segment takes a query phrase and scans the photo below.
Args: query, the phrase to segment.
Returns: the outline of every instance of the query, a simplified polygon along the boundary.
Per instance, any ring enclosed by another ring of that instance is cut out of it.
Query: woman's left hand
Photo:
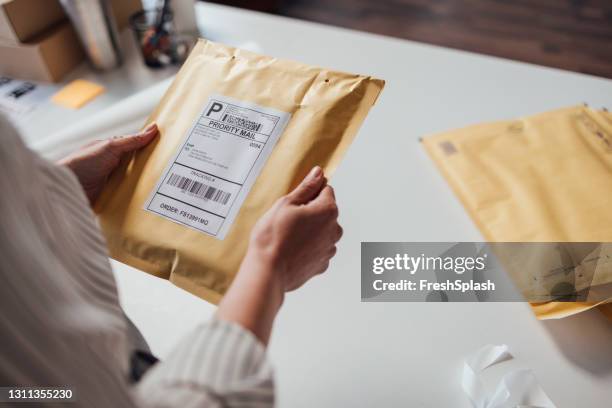
[[[58,162],[58,164],[67,166],[75,173],[91,204],[94,204],[107,182],[108,178],[111,173],[119,164],[122,157],[147,145],[158,135],[159,131],[156,124],[152,124],[144,130],[137,134],[111,138],[111,139],[95,141]]]

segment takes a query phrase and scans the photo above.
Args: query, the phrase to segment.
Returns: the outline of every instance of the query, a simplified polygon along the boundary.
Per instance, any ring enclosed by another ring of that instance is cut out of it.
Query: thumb
[[[152,124],[139,133],[133,135],[129,135],[111,139],[109,145],[110,150],[115,154],[119,156],[125,153],[132,152],[145,146],[153,140],[153,139],[159,132],[156,124]]]
[[[322,169],[318,166],[315,166],[295,189],[287,195],[289,199],[293,204],[305,204],[307,203],[317,196],[326,182]]]

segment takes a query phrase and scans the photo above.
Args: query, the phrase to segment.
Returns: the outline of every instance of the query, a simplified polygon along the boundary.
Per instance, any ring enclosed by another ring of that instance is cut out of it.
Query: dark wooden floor
[[[277,0],[243,1],[250,6],[264,8],[276,3],[274,12],[283,15],[434,44],[601,76],[612,78],[612,0]]]

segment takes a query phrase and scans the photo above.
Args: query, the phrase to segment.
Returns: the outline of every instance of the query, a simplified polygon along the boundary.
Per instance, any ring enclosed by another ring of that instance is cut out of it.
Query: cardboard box
[[[15,43],[27,41],[66,18],[65,14],[58,0],[0,0],[0,40],[5,41],[10,41]]]
[[[63,20],[68,18],[58,0],[0,0],[0,41],[9,41],[15,43],[21,43],[26,42],[41,33]],[[111,6],[119,31],[127,27],[129,23],[129,17],[136,12],[142,9],[142,4],[140,0],[111,0]]]
[[[135,13],[143,9],[141,0],[112,0],[111,5],[117,26],[119,30],[126,28],[129,24],[129,17]]]
[[[64,21],[24,44],[16,44],[9,42],[0,42],[0,74],[16,78],[43,81],[57,82],[83,60],[85,55],[74,28],[68,21]]]
[[[50,82],[57,82],[77,65],[84,60],[85,55],[78,36],[57,0],[0,0],[0,75],[23,79]],[[112,0],[111,3],[118,28],[121,30],[129,25],[129,16],[142,9],[141,0]],[[49,18],[43,18],[46,12]]]

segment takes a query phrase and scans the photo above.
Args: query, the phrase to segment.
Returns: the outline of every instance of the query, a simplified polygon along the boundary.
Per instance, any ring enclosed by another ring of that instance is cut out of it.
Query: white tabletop
[[[101,85],[105,88],[105,92],[78,110],[66,108],[55,104],[49,100],[28,113],[13,118],[20,129],[27,142],[36,148],[55,133],[67,127],[89,119],[101,111],[150,86],[174,75],[177,71],[177,67],[168,67],[161,69],[149,69],[144,64],[132,32],[127,28],[120,33],[120,42],[123,50],[124,64],[118,69],[107,72],[99,72],[92,70],[88,63],[84,62],[69,74],[58,84],[44,84],[59,90],[66,84],[75,79],[85,79]]]
[[[612,326],[595,311],[558,321],[538,322],[527,305],[518,303],[360,303],[360,241],[481,241],[480,234],[418,143],[419,136],[484,121],[511,118],[584,102],[596,107],[612,107],[612,81],[598,78],[395,39],[208,4],[198,4],[198,19],[208,39],[234,44],[255,41],[265,54],[383,78],[387,85],[333,179],[345,234],[328,272],[287,297],[277,321],[269,354],[276,368],[279,407],[470,407],[459,385],[464,355],[485,344],[507,343],[516,359],[493,368],[486,384],[491,387],[508,368],[532,367],[541,385],[558,407],[601,407],[609,405],[612,394]],[[144,333],[156,353],[165,356],[182,335],[212,314],[215,308],[172,285],[114,262],[124,308]],[[377,194],[365,195],[363,185],[370,185]]]

